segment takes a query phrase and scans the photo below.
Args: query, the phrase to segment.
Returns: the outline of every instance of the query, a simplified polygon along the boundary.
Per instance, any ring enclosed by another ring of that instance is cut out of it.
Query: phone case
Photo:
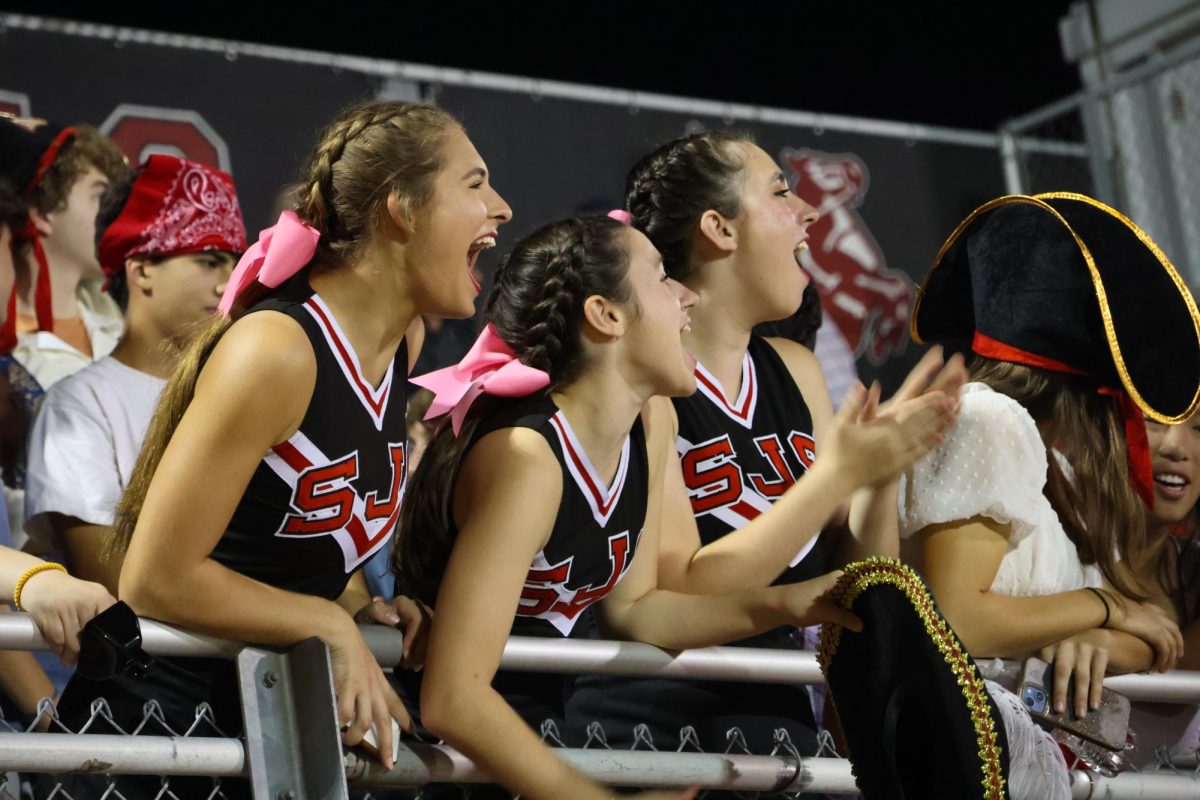
[[[1075,716],[1073,703],[1074,679],[1069,682],[1067,710],[1060,715],[1052,711],[1052,696],[1054,676],[1053,666],[1038,658],[1028,658],[1025,663],[1018,695],[1034,718],[1074,734],[1085,740],[1112,751],[1122,751],[1125,747],[1129,721],[1130,707],[1129,701],[1125,696],[1106,688],[1102,690],[1100,706],[1095,710],[1089,710],[1086,716],[1082,718]]]
[[[371,755],[378,758],[380,752],[373,728],[372,728],[365,735],[359,745]],[[396,720],[392,719],[392,758],[393,764],[399,758],[401,743],[401,736],[402,732],[399,724]]]

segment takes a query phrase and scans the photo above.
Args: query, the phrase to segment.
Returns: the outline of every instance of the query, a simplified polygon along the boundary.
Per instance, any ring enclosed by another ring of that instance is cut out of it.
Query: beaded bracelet
[[[1106,628],[1110,620],[1111,612],[1111,608],[1108,600],[1101,591],[1093,587],[1084,587],[1089,591],[1096,595],[1101,601],[1105,609],[1105,616],[1103,622],[1097,627]]]
[[[41,572],[52,570],[57,570],[66,573],[67,569],[62,564],[51,562],[46,562],[35,565],[24,572],[20,577],[16,583],[13,594],[14,604],[18,612],[24,610],[21,603],[21,598],[22,592],[28,580],[35,575]]]

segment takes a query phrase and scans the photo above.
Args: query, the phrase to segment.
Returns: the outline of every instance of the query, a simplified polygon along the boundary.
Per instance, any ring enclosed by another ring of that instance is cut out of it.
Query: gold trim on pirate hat
[[[858,786],[866,800],[944,798],[960,800],[1007,800],[1007,743],[1003,720],[967,650],[939,612],[928,589],[912,569],[896,560],[876,557],[848,565],[832,592],[833,600],[863,618],[863,630],[857,633],[832,624],[823,626],[817,655],[849,747],[849,756]]]
[[[1194,299],[1171,262],[1147,234],[1120,212],[1085,195],[1058,192],[1033,195],[1010,195],[987,202],[962,221],[941,248],[919,292],[910,325],[913,340],[964,343],[983,356],[1088,376],[1099,386],[1122,388],[1147,417],[1163,423],[1180,423],[1200,409],[1200,317]]]

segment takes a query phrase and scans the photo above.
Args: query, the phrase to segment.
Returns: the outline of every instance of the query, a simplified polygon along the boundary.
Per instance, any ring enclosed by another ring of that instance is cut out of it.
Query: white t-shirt
[[[49,390],[31,433],[26,482],[25,515],[29,532],[36,537],[41,533],[35,517],[52,511],[71,516],[93,525],[112,525],[114,508],[130,477],[165,381],[127,366],[110,356],[102,359],[60,381]]]

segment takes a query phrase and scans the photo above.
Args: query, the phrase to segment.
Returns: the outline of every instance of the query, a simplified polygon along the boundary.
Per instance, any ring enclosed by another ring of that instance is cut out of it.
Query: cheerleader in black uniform
[[[875,409],[876,392],[860,420],[835,419],[819,365],[810,350],[792,341],[751,335],[755,324],[787,317],[799,308],[808,279],[796,260],[817,213],[791,191],[777,163],[746,137],[718,132],[690,136],[667,143],[635,164],[627,180],[627,202],[634,226],[648,235],[662,254],[667,272],[699,295],[683,344],[696,358],[696,394],[675,398],[669,420],[679,458],[670,461],[666,479],[691,500],[666,507],[659,569],[661,585],[696,594],[802,581],[824,573],[848,558],[898,554],[895,481],[905,467],[934,447],[954,417],[953,392],[965,377],[960,358],[943,365],[939,351],[926,356],[890,403]],[[741,728],[753,753],[771,752],[775,729],[785,728],[802,753],[816,752],[815,720],[805,687],[591,677],[581,678],[569,708],[568,728],[577,733],[593,720],[602,722],[610,746],[629,747],[637,723],[646,723],[657,747],[675,750],[683,726],[695,726],[703,749],[725,751],[729,729]],[[770,648],[802,648],[794,628],[778,627],[736,644]],[[849,538],[820,530],[844,517],[843,505],[854,495]]]
[[[478,290],[469,269],[512,212],[488,183],[486,166],[457,122],[437,108],[395,102],[377,102],[351,108],[326,129],[312,157],[296,213],[287,211],[245,255],[230,280],[217,318],[195,338],[164,392],[115,524],[116,547],[127,548],[119,595],[139,614],[232,640],[287,646],[317,635],[330,645],[340,721],[348,745],[374,729],[385,764],[391,761],[392,717],[409,727],[408,716],[359,633],[355,618],[406,624],[407,648],[416,634],[417,606],[404,598],[385,608],[367,595],[359,566],[393,534],[405,482],[405,378],[420,346],[419,315],[469,316]],[[127,731],[138,726],[146,700],[157,699],[175,730],[189,729],[199,702],[209,703],[225,736],[242,732],[234,670],[230,661],[160,658],[145,679],[71,680],[59,712],[73,730],[87,719],[92,698],[105,697],[117,723]],[[154,797],[162,789],[158,779],[117,779],[124,797]],[[177,797],[209,796],[212,781],[173,779],[170,788]],[[107,782],[81,777],[67,788],[73,797],[98,796]],[[224,783],[226,796],[246,792],[248,786]],[[112,733],[99,723],[90,732]]]
[[[463,363],[417,380],[437,394],[431,413],[450,412],[422,459],[406,498],[395,566],[402,590],[436,606],[420,703],[422,722],[515,793],[532,800],[607,800],[613,795],[558,760],[527,724],[561,716],[565,681],[552,675],[529,679],[495,674],[508,635],[575,636],[583,613],[594,608],[605,634],[677,649],[719,643],[785,624],[811,624],[845,616],[824,597],[835,574],[790,586],[754,588],[718,596],[696,596],[657,589],[657,573],[662,504],[687,501],[679,485],[663,481],[672,435],[668,401],[651,397],[693,392],[695,363],[680,342],[695,295],[666,275],[657,252],[644,235],[613,219],[594,217],[549,224],[520,243],[500,268],[486,310],[491,322]],[[658,793],[645,797],[691,797],[692,793]],[[862,407],[865,391],[848,405]]]

